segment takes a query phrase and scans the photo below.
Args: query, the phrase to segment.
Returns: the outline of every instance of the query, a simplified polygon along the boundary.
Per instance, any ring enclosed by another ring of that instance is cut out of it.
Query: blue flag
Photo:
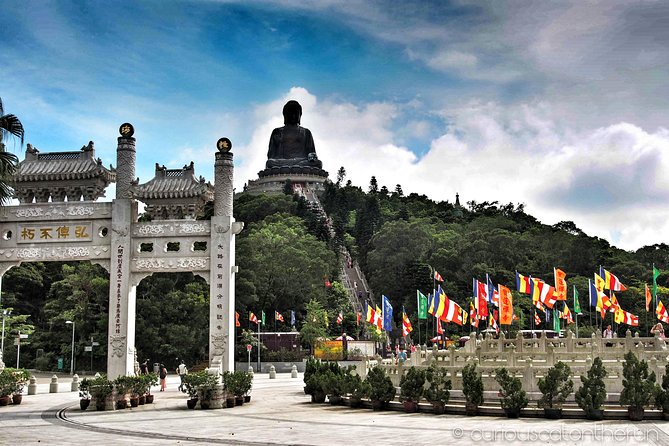
[[[388,299],[385,295],[382,296],[383,302],[383,309],[382,307],[383,315],[383,329],[387,331],[392,331],[393,308]]]
[[[291,310],[291,325],[294,326],[296,321],[295,320],[295,314],[294,310]]]

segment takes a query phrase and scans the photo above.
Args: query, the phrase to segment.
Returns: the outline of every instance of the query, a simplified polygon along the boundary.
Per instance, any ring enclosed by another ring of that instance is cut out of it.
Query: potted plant
[[[662,381],[661,388],[657,392],[655,403],[657,408],[663,410],[663,416],[664,420],[669,420],[669,363],[665,367],[665,372]]]
[[[95,400],[96,406],[96,410],[102,411],[106,409],[106,400],[113,394],[114,388],[114,383],[107,379],[105,375],[104,375],[90,381],[90,391],[91,395]]]
[[[227,390],[230,393],[235,396],[235,405],[243,405],[244,401],[244,396],[251,390],[252,384],[252,379],[251,375],[243,371],[233,371],[228,379]]]
[[[342,403],[343,399],[343,394],[346,392],[345,387],[345,377],[348,371],[341,370],[334,372],[328,369],[322,376],[322,386],[323,390],[328,397],[331,405],[338,405]]]
[[[183,381],[182,391],[188,394],[189,398],[187,401],[187,407],[190,409],[194,409],[198,402],[198,387],[205,382],[205,374],[209,373],[202,371],[200,372],[190,373],[184,376]]]
[[[158,375],[154,373],[148,373],[150,374],[140,375],[144,381],[145,385],[146,393],[146,403],[149,404],[153,403],[154,399],[154,395],[151,392],[151,387],[158,385],[159,382]]]
[[[604,381],[603,380],[607,373],[600,358],[596,357],[586,376],[579,376],[582,384],[575,394],[575,399],[578,405],[585,413],[587,419],[594,420],[603,420],[603,411],[601,407],[605,401],[607,395]]]
[[[350,373],[344,376],[344,383],[345,393],[350,395],[349,401],[352,408],[359,408],[362,404],[362,399],[368,397],[370,389],[367,382],[362,380],[362,378],[356,374]]]
[[[466,403],[465,409],[466,415],[471,416],[478,414],[478,407],[484,402],[483,393],[483,384],[481,376],[478,372],[475,363],[470,363],[464,367],[462,372],[463,386],[463,393],[465,397]]]
[[[5,368],[0,374],[0,406],[8,406],[11,396],[14,391],[16,384],[16,378],[12,372],[13,369]]]
[[[500,368],[496,370],[496,375],[495,379],[500,386],[501,405],[508,418],[518,418],[521,410],[528,405],[528,399],[526,393],[522,388],[522,383],[520,379],[510,374],[506,368]]]
[[[377,411],[382,410],[387,406],[388,402],[394,398],[396,393],[396,390],[392,382],[381,367],[376,366],[369,371],[365,380],[369,387],[369,396],[371,400],[373,410]]]
[[[22,394],[23,390],[31,375],[26,369],[10,369],[10,373],[12,373],[14,380],[14,388],[12,392],[12,402],[17,405],[22,402]]]
[[[89,405],[91,400],[90,385],[90,380],[87,378],[83,378],[79,384],[80,409],[83,411],[87,409]]]
[[[450,397],[450,391],[452,387],[451,380],[448,378],[446,369],[437,365],[434,361],[426,371],[426,381],[429,383],[429,387],[425,390],[425,397],[433,406],[434,414],[443,414],[445,411],[445,406],[448,402]]]
[[[128,376],[119,376],[113,381],[116,392],[116,401],[115,403],[116,409],[123,409],[127,408],[127,394],[131,392],[132,386],[132,377]]]
[[[655,372],[649,372],[647,363],[644,359],[640,361],[631,350],[624,356],[625,360],[623,366],[623,389],[620,395],[620,405],[628,405],[628,416],[631,421],[643,421],[645,406],[649,405],[651,401],[654,401],[659,390],[657,385]]]
[[[410,413],[414,413],[418,411],[418,403],[423,394],[426,377],[425,376],[425,371],[412,366],[411,366],[405,375],[400,378],[400,399],[403,403],[405,412]]]
[[[539,389],[542,393],[542,397],[538,400],[538,407],[544,409],[545,417],[551,419],[559,419],[562,415],[562,405],[568,396],[573,390],[573,382],[570,378],[571,371],[569,366],[559,360],[553,367],[549,368],[545,376],[537,381]]]
[[[313,371],[305,382],[305,387],[304,389],[305,393],[311,395],[311,403],[324,403],[326,395],[324,389],[324,381],[325,373],[329,370],[319,370],[321,369]]]
[[[130,400],[131,404],[131,407],[136,407],[139,405],[143,405],[146,401],[145,397],[146,387],[146,380],[141,376],[129,376],[130,388],[131,396]]]

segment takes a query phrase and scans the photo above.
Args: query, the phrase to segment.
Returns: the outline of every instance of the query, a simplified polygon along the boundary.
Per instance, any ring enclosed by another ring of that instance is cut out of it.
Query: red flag
[[[554,268],[555,286],[555,292],[557,299],[563,301],[567,299],[567,284],[565,279],[566,277],[566,273],[560,269]]]
[[[536,312],[534,313],[535,323],[536,325],[540,325],[542,321],[541,320]]]
[[[275,321],[278,321],[285,322],[283,317],[281,313],[280,313],[275,310]]]
[[[360,323],[361,317],[361,313],[359,312],[357,312],[357,325],[361,324]]]
[[[250,321],[255,323],[257,324],[259,323],[257,318],[255,314],[252,312],[250,312],[249,319]]]
[[[402,335],[405,336],[409,335],[409,333],[413,330],[412,325],[406,313],[404,311],[403,314],[403,318],[402,316],[403,321],[402,330]]]
[[[650,304],[652,300],[652,296],[649,288],[647,284],[645,284],[646,305],[646,310],[648,313],[650,306]]]
[[[337,317],[336,322],[338,324],[342,324],[343,320],[343,315],[341,311],[340,311]]]
[[[239,319],[239,313],[237,312],[235,312],[235,325],[236,327],[240,327],[241,325]]]
[[[442,276],[440,275],[438,271],[435,270],[434,273],[434,279],[437,281],[442,282],[444,281]]]
[[[510,289],[502,285],[499,285],[500,305],[500,315],[501,313],[500,324],[503,325],[510,325],[513,320],[513,316],[512,295]]]
[[[437,319],[438,324],[437,327],[437,334],[440,335],[444,333],[442,325],[441,320]]]

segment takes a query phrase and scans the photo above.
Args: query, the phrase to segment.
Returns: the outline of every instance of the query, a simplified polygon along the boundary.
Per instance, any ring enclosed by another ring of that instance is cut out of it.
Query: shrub
[[[658,391],[656,397],[656,404],[657,408],[661,408],[664,412],[669,413],[669,364],[666,364],[665,369],[665,373],[662,379],[661,387]]]
[[[573,382],[570,378],[571,371],[568,365],[562,362],[558,362],[548,370],[545,377],[539,379],[538,386],[543,395],[538,402],[538,407],[545,408],[561,407],[570,393],[573,391]]]
[[[649,373],[647,361],[639,361],[636,355],[631,351],[624,355],[625,361],[623,367],[623,389],[620,395],[620,404],[629,406],[634,409],[641,409],[650,404],[650,400],[654,400],[659,390],[656,384],[656,376],[654,372]]]
[[[447,377],[447,373],[446,369],[437,365],[434,361],[427,370],[426,373],[426,379],[430,386],[425,391],[425,396],[427,400],[433,403],[448,403],[450,396],[450,391],[452,387],[451,380]]]
[[[400,399],[403,401],[411,401],[418,402],[422,396],[424,391],[424,386],[426,378],[425,375],[425,371],[412,366],[407,371],[406,375],[402,376],[400,382]]]
[[[465,365],[462,372],[463,384],[463,391],[465,398],[468,403],[479,406],[484,403],[483,392],[483,383],[480,374],[478,373],[476,363]]]
[[[585,411],[587,418],[595,418],[595,411],[599,411],[606,399],[607,393],[603,379],[607,373],[600,358],[596,357],[593,362],[593,364],[585,376],[580,377],[582,384],[575,394],[576,401],[579,407]]]
[[[390,379],[381,367],[376,366],[369,371],[365,380],[369,387],[369,396],[371,400],[375,400],[385,402],[387,403],[395,397],[396,390]]]
[[[495,379],[500,386],[501,400],[501,405],[503,409],[511,411],[518,411],[527,406],[528,400],[526,393],[522,388],[522,384],[519,378],[511,375],[506,368],[501,368],[496,370],[496,375]]]

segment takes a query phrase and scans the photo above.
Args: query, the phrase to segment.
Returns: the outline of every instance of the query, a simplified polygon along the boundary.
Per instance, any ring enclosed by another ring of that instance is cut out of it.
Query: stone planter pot
[[[83,411],[87,409],[90,404],[91,400],[89,399],[80,399],[80,409]]]
[[[12,396],[12,403],[15,405],[21,404],[23,396],[22,394],[15,394],[13,395]]]
[[[130,403],[131,407],[138,407],[139,403],[139,398],[137,397],[131,397],[130,399]]]
[[[445,413],[445,403],[440,401],[438,402],[432,402],[433,410],[433,412],[437,415],[441,415]]]
[[[241,397],[235,397],[235,405],[238,406],[242,406],[244,403],[244,398],[243,396]]]
[[[312,395],[312,402],[315,403],[324,403],[326,395],[323,391],[315,391]]]
[[[371,401],[372,409],[375,411],[382,411],[385,407],[386,403],[384,401],[378,400],[373,400]]]
[[[227,408],[231,408],[235,407],[235,398],[233,397],[228,397],[230,398],[226,398],[226,406]]]
[[[404,409],[406,413],[417,413],[418,411],[418,403],[414,401],[404,401],[403,403]]]
[[[138,402],[139,405],[143,405],[146,404],[146,397],[147,396],[143,395],[138,398],[139,401]]]
[[[8,395],[4,396],[0,396],[0,406],[6,406],[8,405],[10,400],[10,396]]]
[[[187,402],[187,408],[190,409],[195,409],[196,405],[197,405],[198,399],[196,398],[192,398],[194,399],[188,399]]]
[[[599,421],[603,419],[604,411],[603,409],[591,409],[593,410],[586,411],[586,418],[590,420],[597,421]]]
[[[123,399],[121,400],[117,400],[116,403],[116,409],[119,410],[126,409],[127,407],[127,400]]]
[[[251,399],[251,395],[245,395],[244,397],[244,401],[245,403],[249,403]]]
[[[466,402],[465,407],[465,414],[468,416],[476,416],[478,413],[478,405],[474,404],[475,403]]]
[[[511,418],[516,419],[514,418],[519,418],[520,414],[520,409],[518,408],[505,408],[504,411],[507,417],[507,418]]]
[[[642,421],[644,418],[644,409],[643,407],[639,408],[628,407],[628,418],[632,421]]]
[[[154,395],[152,394],[148,394],[145,396],[146,402],[146,404],[152,404],[154,401]]]
[[[550,419],[561,419],[562,417],[562,408],[546,408],[548,407],[544,408],[544,414],[545,418]]]
[[[358,397],[353,397],[353,395],[350,399],[350,407],[353,408],[358,408],[362,406],[362,399]]]
[[[329,395],[328,398],[331,405],[341,405],[343,400],[344,399],[340,396],[336,395]]]

